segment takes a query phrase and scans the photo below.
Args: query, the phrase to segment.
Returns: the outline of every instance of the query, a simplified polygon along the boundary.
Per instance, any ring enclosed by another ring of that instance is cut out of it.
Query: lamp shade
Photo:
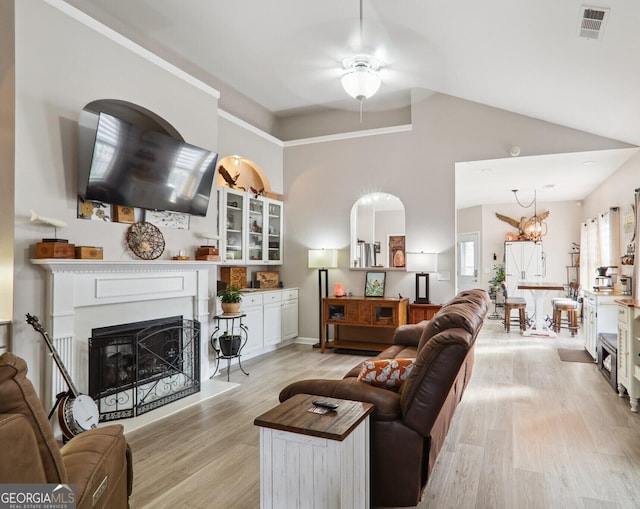
[[[380,87],[381,83],[381,79],[376,71],[374,71],[364,66],[357,66],[342,76],[341,81],[344,90],[351,96],[358,100],[368,99],[376,93]]]
[[[308,252],[308,268],[337,268],[337,255],[338,253],[336,249],[310,249]]]
[[[437,263],[438,253],[410,252],[406,252],[406,271],[411,272],[430,273],[437,272]]]

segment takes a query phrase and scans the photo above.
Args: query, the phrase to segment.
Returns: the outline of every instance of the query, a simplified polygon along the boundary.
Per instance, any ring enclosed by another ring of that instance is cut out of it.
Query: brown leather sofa
[[[87,431],[76,436],[59,448],[46,414],[30,381],[26,378],[27,368],[25,361],[11,353],[5,353],[0,358],[0,449],[2,453],[0,461],[0,483],[56,483],[76,485],[76,508],[82,508],[127,509],[132,487],[132,468],[131,453],[120,425],[110,425]]]
[[[304,393],[374,403],[375,409],[370,420],[371,502],[373,506],[394,507],[414,506],[418,504],[447,434],[456,408],[460,402],[472,372],[475,340],[489,308],[490,300],[486,291],[478,289],[462,292],[445,304],[431,320],[416,324],[399,326],[395,331],[392,344],[375,359],[416,358],[414,366],[408,378],[397,391],[370,385],[357,379],[361,365],[356,366],[341,380],[305,380],[292,383],[282,390],[279,397],[281,402],[298,393]]]

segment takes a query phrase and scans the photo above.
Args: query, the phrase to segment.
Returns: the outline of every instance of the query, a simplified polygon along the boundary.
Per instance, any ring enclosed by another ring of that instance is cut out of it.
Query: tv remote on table
[[[330,402],[321,400],[315,400],[311,402],[316,406],[327,408],[333,410],[337,409],[339,405],[335,403]]]

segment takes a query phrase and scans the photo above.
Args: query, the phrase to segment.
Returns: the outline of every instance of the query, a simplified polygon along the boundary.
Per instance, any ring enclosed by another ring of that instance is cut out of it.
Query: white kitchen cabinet
[[[616,333],[617,327],[618,310],[615,301],[622,296],[616,292],[595,292],[584,289],[583,296],[583,328],[584,346],[588,353],[597,361],[597,342],[598,334],[603,333]]]
[[[285,340],[294,338],[298,336],[298,292],[297,288],[292,290],[287,290],[283,291],[282,318],[282,331],[283,339]]]
[[[508,297],[525,297],[531,315],[534,308],[534,301],[530,291],[520,290],[517,287],[519,282],[537,282],[542,280],[545,275],[545,268],[543,247],[542,242],[524,241],[516,242],[505,242],[505,282]]]
[[[637,307],[637,301],[629,300],[619,300],[617,308],[618,314],[617,327],[618,341],[617,359],[618,363],[617,370],[618,392],[621,397],[628,393],[631,411],[635,413],[638,412],[638,404],[640,397],[640,307]]]
[[[253,352],[258,351],[263,348],[264,325],[263,322],[263,298],[261,292],[247,293],[243,294],[241,310],[247,316],[242,320],[248,330],[248,339],[242,354],[246,355]]]
[[[282,291],[274,291],[263,293],[264,305],[264,315],[263,319],[264,329],[264,339],[263,343],[265,347],[275,345],[282,341]]]

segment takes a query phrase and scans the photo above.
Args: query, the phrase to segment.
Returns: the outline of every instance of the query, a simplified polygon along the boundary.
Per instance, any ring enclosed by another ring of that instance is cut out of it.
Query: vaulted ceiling
[[[382,86],[377,94],[363,103],[364,112],[383,112],[410,106],[412,92],[423,90],[440,92],[635,145],[640,145],[640,36],[640,2],[625,0],[604,0],[588,5],[575,0],[556,1],[470,0],[325,0],[321,2],[294,0],[180,0],[66,0],[74,6],[183,69],[223,90],[221,104],[224,109],[225,86],[280,118],[323,109],[357,111],[360,103],[347,95],[340,85],[343,58],[359,53],[374,54],[381,62]],[[577,172],[563,171],[564,183],[550,160],[546,161],[559,189],[585,171],[584,162],[595,158],[586,157],[571,161]],[[596,162],[608,168],[601,174],[607,175],[632,154],[611,151]],[[590,30],[580,32],[587,7],[603,13],[602,23],[597,19],[588,21]],[[480,163],[468,174],[480,173],[487,183],[487,163]],[[493,171],[503,171],[496,164]]]

